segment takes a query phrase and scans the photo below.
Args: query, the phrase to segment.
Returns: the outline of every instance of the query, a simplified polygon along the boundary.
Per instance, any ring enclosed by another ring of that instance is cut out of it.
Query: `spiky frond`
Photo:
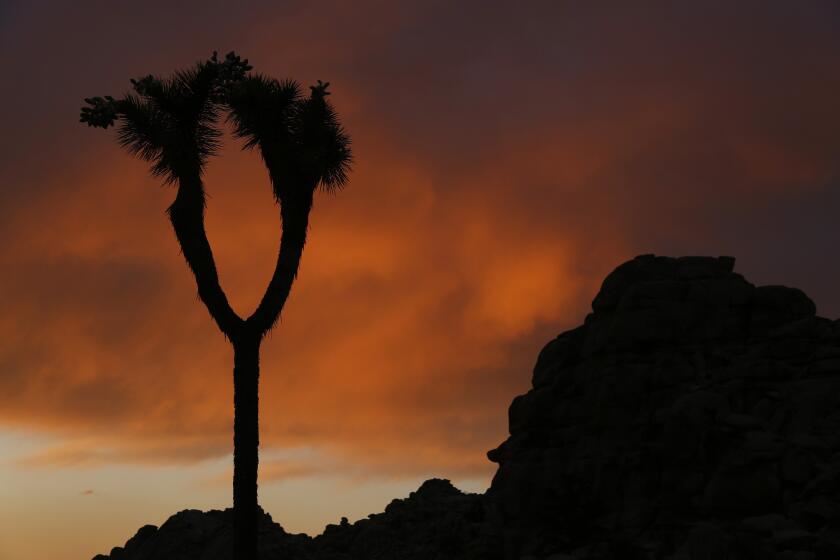
[[[252,67],[231,51],[221,63],[215,53],[210,60],[199,63],[187,70],[180,71],[167,79],[149,75],[131,81],[134,92],[117,101],[108,96],[85,99],[89,106],[82,109],[80,120],[90,125],[106,128],[118,120],[120,125],[118,131],[120,143],[131,152],[152,164],[152,173],[168,182],[174,182],[179,175],[188,171],[201,173],[209,157],[218,151],[221,134],[216,127],[218,119],[218,103],[227,97],[228,91]]]
[[[119,104],[122,118],[118,130],[119,143],[131,153],[145,161],[152,163],[152,173],[156,176],[165,176],[170,165],[165,154],[165,147],[172,144],[171,133],[171,127],[162,121],[165,116],[155,105],[134,95],[127,95]]]
[[[234,126],[234,134],[238,137],[244,139],[246,148],[263,147],[284,147],[289,144],[291,123],[300,97],[300,87],[296,82],[288,80],[282,82],[260,74],[256,74],[247,77],[231,89],[228,100],[230,111],[228,119]]]
[[[325,98],[327,84],[323,84],[319,81],[318,86],[311,86],[312,92],[309,98],[303,100],[299,103],[293,130],[299,161],[305,170],[305,174],[315,180],[317,185],[329,192],[339,189],[346,184],[352,161],[351,142],[349,135],[341,124],[333,107]]]
[[[173,77],[165,79],[148,76],[139,80],[131,80],[137,95],[128,95],[123,101],[122,121],[119,132],[121,144],[140,157],[152,163],[152,173],[170,182],[189,170],[203,170],[208,158],[218,151],[220,134],[216,126],[218,111],[211,98],[214,86],[215,70],[210,63],[200,63],[194,68],[176,73]]]
[[[346,184],[352,160],[349,136],[342,126],[332,105],[326,101],[328,83],[319,82],[312,87],[310,97],[302,97],[299,85],[293,81],[279,81],[260,74],[246,75],[252,66],[232,52],[227,54],[224,61],[219,61],[215,52],[211,58],[169,78],[161,78],[150,75],[132,81],[135,92],[119,100],[97,97],[84,100],[91,106],[82,109],[80,120],[90,125],[106,128],[119,120],[119,142],[133,153],[152,164],[152,173],[171,183],[187,170],[202,172],[208,158],[218,151],[220,134],[216,126],[220,107],[226,107],[236,136],[245,140],[245,148],[259,147],[272,175],[272,183],[278,200],[296,188],[310,190],[319,187],[331,192]]]
[[[319,82],[317,86],[313,86],[311,95],[305,98],[300,95],[300,86],[291,80],[282,82],[257,74],[248,77],[232,90],[228,103],[230,109],[229,120],[233,123],[236,136],[245,139],[245,148],[258,147],[272,174],[275,195],[279,201],[294,188],[312,189],[320,186],[328,191],[334,190],[346,183],[351,161],[350,138],[341,125],[333,108],[325,99],[327,84]]]

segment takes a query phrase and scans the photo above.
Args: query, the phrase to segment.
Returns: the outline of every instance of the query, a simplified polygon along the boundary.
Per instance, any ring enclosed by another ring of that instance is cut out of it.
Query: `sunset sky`
[[[532,364],[544,342],[582,321],[605,274],[639,253],[734,255],[737,270],[754,283],[796,285],[814,298],[820,316],[840,317],[840,5],[835,1],[604,2],[368,1],[221,2],[3,1],[0,5],[0,115],[0,399],[0,560],[86,560],[126,541],[143,523],[159,524],[180,509],[231,506],[232,352],[201,304],[164,212],[175,192],[148,175],[148,167],[118,148],[115,132],[90,129],[77,122],[83,97],[127,92],[130,78],[183,68],[217,51],[237,50],[261,72],[302,82],[331,81],[332,99],[353,139],[355,164],[345,191],[317,197],[300,273],[279,325],[262,346],[260,504],[289,531],[316,534],[328,523],[378,512],[432,476],[449,478],[464,491],[486,490],[495,469],[484,454],[507,437],[507,404],[529,387]],[[224,288],[240,316],[250,314],[270,278],[279,241],[279,219],[262,162],[227,135],[223,152],[209,164],[207,226]]]

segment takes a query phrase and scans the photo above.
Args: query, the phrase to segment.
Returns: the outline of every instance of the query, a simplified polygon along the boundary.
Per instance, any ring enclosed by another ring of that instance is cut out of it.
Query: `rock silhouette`
[[[702,257],[671,258],[643,255],[623,264],[607,276],[583,325],[557,336],[540,352],[533,374],[533,389],[514,399],[509,411],[510,437],[487,456],[500,467],[485,495],[463,494],[444,480],[430,480],[404,500],[394,500],[383,512],[352,524],[330,525],[318,538],[288,534],[264,516],[261,531],[261,558],[330,560],[465,559],[511,560],[638,559],[709,560],[826,560],[840,558],[840,322],[816,317],[814,303],[800,290],[779,286],[754,286],[733,271],[734,259]],[[173,516],[159,530],[147,525],[123,547],[98,560],[222,559],[230,530],[229,513],[185,511]]]
[[[345,518],[339,525],[328,525],[322,534],[314,538],[304,535],[287,533],[265,513],[261,514],[258,545],[260,558],[291,560],[335,560],[384,559],[427,560],[464,558],[479,560],[495,553],[491,545],[498,542],[489,531],[484,495],[462,493],[446,480],[433,479],[427,481],[407,498],[393,500],[384,511],[350,525]],[[124,547],[114,548],[109,556],[97,555],[94,560],[136,560],[156,559],[179,560],[229,560],[232,550],[232,509],[208,511],[185,510],[171,517],[159,529],[151,525],[144,526]]]

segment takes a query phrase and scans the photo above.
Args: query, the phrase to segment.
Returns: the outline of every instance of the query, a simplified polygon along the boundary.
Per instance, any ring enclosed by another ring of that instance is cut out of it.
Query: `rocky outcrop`
[[[500,542],[488,526],[484,495],[462,493],[447,480],[433,479],[427,481],[407,498],[393,500],[384,511],[351,524],[345,518],[338,525],[328,525],[322,534],[314,538],[305,535],[287,533],[262,511],[259,538],[259,554],[261,559],[288,560],[488,560],[500,557]],[[143,527],[122,547],[114,548],[108,556],[98,555],[93,560],[230,560],[232,556],[232,509],[222,511],[185,510],[169,518],[160,528],[150,525]]]
[[[153,525],[145,525],[122,547],[114,547],[108,555],[96,555],[93,560],[231,560],[233,551],[232,540],[233,509],[213,510],[206,512],[195,510],[184,510],[172,516],[159,528]],[[311,540],[309,536],[286,533],[268,514],[261,511],[259,531],[259,554],[261,558],[272,558],[296,560],[307,560],[313,557],[306,553]]]
[[[510,438],[487,455],[500,465],[487,496],[498,508],[498,525],[505,541],[506,558],[672,558],[676,560],[721,559],[840,559],[840,323],[816,317],[814,304],[800,290],[778,286],[755,287],[733,271],[734,258],[668,258],[645,255],[620,266],[606,278],[583,325],[560,335],[543,349],[534,368],[532,390],[514,400],[509,410]]]
[[[406,499],[392,501],[381,514],[376,514],[352,524],[329,525],[323,534],[314,539],[314,549],[319,560],[490,560],[500,557],[500,541],[488,522],[488,513],[483,495],[461,493],[448,480],[433,479],[427,481]]]
[[[404,500],[394,500],[383,512],[351,524],[330,525],[319,537],[287,534],[264,514],[260,535],[261,559],[303,560],[834,560],[840,557],[840,322],[816,317],[814,304],[800,290],[778,286],[755,287],[733,271],[734,258],[669,258],[644,255],[622,265],[606,278],[583,325],[550,341],[537,358],[530,392],[515,398],[509,409],[510,438],[487,455],[500,466],[487,495],[463,494],[445,480],[430,480]],[[229,560],[231,512],[180,512],[159,528],[145,526],[127,544],[98,560]]]

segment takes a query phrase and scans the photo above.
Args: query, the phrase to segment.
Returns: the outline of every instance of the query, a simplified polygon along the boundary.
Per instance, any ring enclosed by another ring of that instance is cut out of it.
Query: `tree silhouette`
[[[318,82],[305,97],[295,81],[280,81],[258,74],[248,74],[252,67],[232,51],[221,62],[214,51],[212,58],[165,79],[149,75],[131,82],[135,91],[118,100],[110,96],[87,98],[79,120],[93,127],[107,128],[118,122],[118,141],[133,154],[151,163],[152,174],[177,187],[177,195],[167,211],[183,254],[195,278],[200,299],[234,349],[234,557],[238,560],[257,559],[257,479],[259,438],[258,411],[259,349],[265,334],[276,324],[296,277],[307,234],[309,216],[317,188],[333,191],[346,184],[351,159],[350,140],[326,98],[328,83]],[[256,310],[244,321],[232,308],[220,284],[212,252],[204,227],[205,194],[202,176],[207,160],[218,151],[221,134],[216,126],[223,112],[234,127],[236,136],[245,140],[245,149],[258,148],[267,168],[281,219],[281,243],[274,273]]]

